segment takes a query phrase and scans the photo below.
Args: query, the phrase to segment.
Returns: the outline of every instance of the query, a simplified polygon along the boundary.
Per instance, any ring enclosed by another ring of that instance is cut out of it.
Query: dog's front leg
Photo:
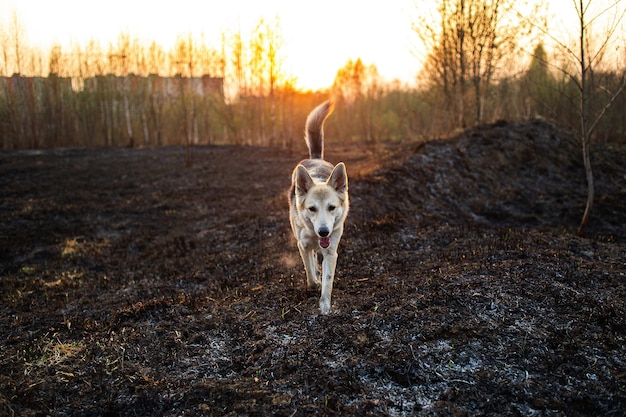
[[[320,285],[319,281],[317,277],[316,268],[316,258],[315,253],[311,250],[306,248],[300,243],[298,243],[298,247],[305,269],[307,280],[307,287],[310,289],[315,289]]]
[[[324,258],[322,264],[322,285],[320,301],[320,310],[322,314],[327,314],[330,310],[334,276],[338,256],[336,250],[330,250],[324,254]]]

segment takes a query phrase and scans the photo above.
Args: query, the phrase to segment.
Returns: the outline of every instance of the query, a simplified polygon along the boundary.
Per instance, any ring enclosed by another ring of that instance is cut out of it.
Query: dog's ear
[[[298,165],[296,169],[295,176],[296,193],[299,195],[303,195],[307,193],[310,188],[315,184],[307,169],[302,165]]]
[[[327,184],[333,188],[339,193],[346,193],[348,188],[348,181],[345,164],[342,162],[336,165],[331,174],[327,182]]]

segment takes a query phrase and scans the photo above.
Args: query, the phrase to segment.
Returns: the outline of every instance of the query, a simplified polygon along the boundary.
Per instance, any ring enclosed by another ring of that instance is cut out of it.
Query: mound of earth
[[[366,198],[382,200],[383,204],[374,206],[368,214],[380,217],[393,213],[417,219],[439,220],[455,224],[469,223],[500,227],[523,226],[546,226],[575,229],[579,224],[585,207],[587,192],[580,145],[573,134],[544,121],[537,120],[529,123],[510,124],[502,122],[469,130],[454,138],[422,143],[411,149],[403,148],[392,160],[402,162],[382,169],[374,175],[364,179],[366,184],[359,196],[365,194]],[[595,206],[592,234],[625,235],[623,226],[626,222],[626,207],[623,202],[625,187],[624,167],[626,163],[623,149],[597,145],[591,152],[595,174],[597,199]],[[386,192],[383,199],[380,192]]]
[[[521,124],[501,123],[469,130],[458,137],[419,144],[379,146],[327,143],[329,160],[347,162],[352,206],[340,250],[331,315],[318,314],[318,293],[305,290],[305,277],[289,227],[285,200],[292,168],[305,154],[304,142],[298,154],[276,149],[245,147],[193,147],[193,166],[185,167],[183,149],[65,149],[0,153],[0,404],[0,414],[27,416],[158,416],[204,415],[353,416],[544,415],[573,416],[622,415],[626,405],[626,149],[596,144],[592,150],[597,186],[597,203],[584,238],[574,234],[584,208],[586,191],[579,147],[570,134],[541,121]]]

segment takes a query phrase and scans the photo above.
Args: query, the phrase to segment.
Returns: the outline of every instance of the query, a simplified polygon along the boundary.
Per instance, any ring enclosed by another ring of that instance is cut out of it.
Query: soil
[[[584,238],[575,233],[585,205],[586,188],[579,146],[569,133],[541,120],[519,124],[500,123],[473,129],[453,138],[420,143],[375,145],[327,143],[328,160],[347,162],[352,206],[340,248],[331,314],[319,315],[317,291],[306,291],[304,272],[288,223],[286,194],[294,165],[307,154],[304,145],[292,152],[271,148],[212,146],[192,148],[193,164],[187,168],[183,148],[30,150],[0,153],[0,414],[26,416],[191,416],[217,415],[282,416],[622,416],[626,405],[626,147],[595,143],[592,153],[596,182],[596,204]]]

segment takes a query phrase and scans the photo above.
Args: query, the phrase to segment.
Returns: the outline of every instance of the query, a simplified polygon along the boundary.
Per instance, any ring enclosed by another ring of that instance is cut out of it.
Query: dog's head
[[[307,169],[301,165],[297,166],[294,175],[295,192],[299,212],[312,228],[319,239],[319,243],[322,248],[326,248],[330,245],[332,233],[340,224],[347,213],[348,207],[348,182],[346,168],[343,163],[339,163],[332,171],[326,182],[319,183],[314,181]]]

